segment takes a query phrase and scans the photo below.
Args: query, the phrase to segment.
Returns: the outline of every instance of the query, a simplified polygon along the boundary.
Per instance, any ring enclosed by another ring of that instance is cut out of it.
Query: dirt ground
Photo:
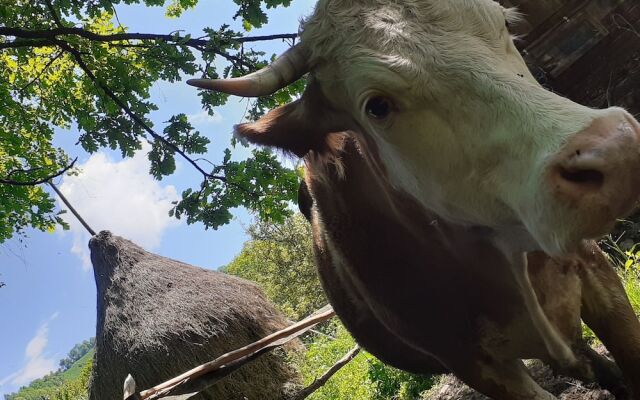
[[[561,400],[617,400],[609,391],[602,389],[596,384],[586,384],[571,378],[560,376],[554,376],[550,368],[537,360],[532,360],[526,362],[534,379],[546,390],[558,397]],[[488,400],[489,398],[471,389],[452,375],[443,375],[436,386],[423,394],[422,400]],[[597,351],[601,353],[606,353],[605,348],[598,348]]]

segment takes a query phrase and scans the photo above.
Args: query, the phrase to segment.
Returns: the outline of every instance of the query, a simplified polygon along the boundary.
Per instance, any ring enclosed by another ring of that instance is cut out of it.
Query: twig
[[[113,3],[111,0],[109,0],[109,2],[113,11],[114,16],[116,20],[121,31],[125,31],[125,29],[122,24],[119,18],[119,16],[114,4]]]
[[[40,184],[45,183],[52,179],[53,179],[62,175],[73,167],[77,160],[77,156],[70,164],[66,166],[62,169],[55,173],[45,177],[38,179],[30,181],[20,181],[9,179],[0,179],[0,184],[19,186],[35,186]],[[17,172],[13,171],[10,175]]]
[[[297,32],[290,34],[282,34],[266,35],[256,36],[244,37],[231,40],[237,43],[246,43],[251,42],[266,41],[282,39],[283,40],[287,39],[291,39],[295,40],[298,36]]]
[[[320,388],[336,373],[343,367],[351,361],[360,352],[361,348],[357,345],[356,345],[342,358],[338,361],[322,375],[314,380],[310,385],[301,390],[294,396],[294,400],[301,400],[305,399],[313,393]]]
[[[113,47],[124,48],[142,48],[147,49],[155,47],[157,45],[151,43],[147,44],[138,43],[134,44],[130,43],[114,43],[109,45]]]
[[[640,38],[640,33],[631,22],[626,19],[623,15],[617,13],[612,16],[612,20],[616,26],[617,27],[623,30],[625,30],[634,34]],[[618,23],[617,18],[619,18],[628,26],[623,26]]]
[[[336,340],[336,337],[322,332],[315,329],[311,329],[310,332],[317,335],[326,337],[333,340]]]
[[[225,376],[233,370],[238,368],[261,355],[292,340],[306,332],[314,326],[333,317],[335,313],[329,305],[325,307],[306,319],[237,350],[232,351],[221,356],[212,361],[208,362],[154,387],[132,395],[125,400],[139,399],[144,400],[153,400],[186,393],[194,395],[205,389]]]
[[[20,93],[24,92],[27,88],[39,80],[49,67],[51,67],[55,61],[61,57],[63,53],[59,52],[53,58],[49,60],[42,70],[40,71],[36,77],[35,77],[21,88],[19,90]]]
[[[66,206],[67,206],[72,213],[79,221],[89,233],[91,236],[95,236],[96,232],[91,228],[78,212],[71,204],[68,200],[51,180],[48,184],[58,195]]]
[[[64,28],[64,26],[58,16],[53,6],[50,1],[51,0],[44,0],[45,3],[54,21],[58,27],[63,28]]]
[[[611,93],[612,79],[613,75],[613,71],[614,70],[610,71],[610,75],[606,91],[606,95],[607,107],[611,107],[613,103],[613,96]]]
[[[9,178],[15,174],[22,173],[27,174],[32,173],[45,168],[42,167],[33,167],[35,168],[23,169],[15,169],[9,172],[7,175],[5,179],[8,178]]]

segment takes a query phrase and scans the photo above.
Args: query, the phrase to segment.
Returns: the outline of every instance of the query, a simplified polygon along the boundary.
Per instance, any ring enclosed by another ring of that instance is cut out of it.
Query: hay
[[[97,289],[98,313],[93,375],[90,382],[90,400],[116,400],[122,398],[122,386],[127,374],[131,373],[135,379],[139,390],[148,388],[229,351],[246,345],[288,325],[286,320],[265,297],[257,286],[245,280],[214,271],[198,268],[149,253],[129,241],[102,231],[89,242]],[[233,373],[209,390],[193,399],[239,400],[248,399],[285,399],[290,383],[297,383],[297,375],[286,362],[285,355],[282,351],[261,358]]]

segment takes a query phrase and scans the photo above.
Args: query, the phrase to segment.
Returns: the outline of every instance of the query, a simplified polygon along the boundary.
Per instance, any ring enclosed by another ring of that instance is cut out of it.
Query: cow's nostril
[[[569,182],[580,185],[597,187],[601,186],[604,182],[604,174],[598,170],[592,169],[574,169],[560,168],[560,174],[563,179]]]

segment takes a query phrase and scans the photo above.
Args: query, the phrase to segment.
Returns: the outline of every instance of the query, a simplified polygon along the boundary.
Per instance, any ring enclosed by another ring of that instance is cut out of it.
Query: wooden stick
[[[313,393],[320,388],[337,372],[346,365],[358,355],[361,349],[357,344],[342,358],[339,360],[321,376],[317,378],[308,386],[301,390],[295,395],[294,400],[304,400]]]
[[[146,400],[153,400],[186,393],[188,397],[180,396],[173,397],[177,399],[190,397],[207,388],[232,371],[263,354],[290,341],[308,331],[316,325],[333,317],[335,313],[331,307],[327,305],[309,317],[297,323],[263,338],[242,348],[229,352],[211,361],[194,368],[180,375],[151,388],[128,396],[125,400],[137,399]],[[199,383],[206,381],[203,385]]]
[[[63,202],[89,233],[91,236],[95,236],[96,232],[91,228],[78,212],[71,204],[68,200],[57,187],[53,182],[49,181],[46,183],[56,192]]]

